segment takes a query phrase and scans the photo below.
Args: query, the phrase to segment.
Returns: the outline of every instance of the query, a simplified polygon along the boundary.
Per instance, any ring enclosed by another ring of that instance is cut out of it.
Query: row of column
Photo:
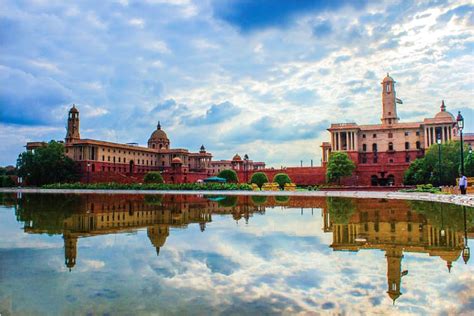
[[[424,128],[425,144],[425,148],[429,148],[432,145],[437,143],[437,137],[438,137],[436,129],[441,129],[439,134],[441,134],[441,142],[444,143],[450,141],[452,138],[452,126],[429,126]]]
[[[331,133],[331,145],[332,151],[357,151],[358,149],[358,144],[357,133],[354,131],[344,131],[340,132],[335,132]],[[343,138],[345,141],[344,145],[343,143]]]

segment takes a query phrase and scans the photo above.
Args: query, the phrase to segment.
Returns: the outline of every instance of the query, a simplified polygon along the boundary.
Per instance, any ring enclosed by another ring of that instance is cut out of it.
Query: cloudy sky
[[[65,137],[65,121],[68,108],[75,102],[81,113],[81,137],[119,142],[137,142],[144,145],[159,119],[173,146],[197,150],[203,143],[216,159],[227,159],[237,152],[249,154],[251,159],[267,161],[272,166],[309,164],[310,159],[320,163],[320,142],[329,139],[326,129],[331,122],[378,123],[381,113],[380,82],[388,71],[397,82],[397,94],[405,103],[399,107],[399,115],[405,122],[437,114],[442,98],[451,112],[462,110],[469,131],[474,132],[474,53],[474,21],[473,6],[470,1],[330,1],[229,0],[225,1],[209,0],[87,1],[75,2],[36,0],[27,1],[1,0],[0,31],[0,165],[13,164],[27,141],[61,139]]]

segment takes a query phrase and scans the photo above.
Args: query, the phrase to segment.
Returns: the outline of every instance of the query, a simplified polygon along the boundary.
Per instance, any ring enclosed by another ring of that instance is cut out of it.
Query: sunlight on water
[[[290,314],[307,311],[356,314],[387,313],[397,314],[466,313],[474,309],[474,267],[466,252],[474,232],[474,210],[452,205],[410,201],[303,197],[195,196],[174,195],[154,196],[132,195],[16,195],[1,194],[0,201],[0,315],[37,314],[235,314]]]

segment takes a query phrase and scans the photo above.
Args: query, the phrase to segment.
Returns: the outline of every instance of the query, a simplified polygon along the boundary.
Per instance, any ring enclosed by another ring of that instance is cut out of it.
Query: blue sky
[[[265,161],[274,166],[308,164],[312,158],[317,164],[321,158],[319,144],[329,138],[325,129],[330,122],[355,121],[361,123],[379,123],[381,107],[380,82],[388,71],[397,82],[397,94],[405,103],[398,108],[402,121],[417,120],[436,114],[443,98],[449,111],[463,110],[468,131],[474,131],[474,70],[474,16],[471,1],[302,1],[240,0],[218,1],[203,0],[91,1],[71,2],[35,0],[31,1],[2,1],[0,18],[0,165],[13,164],[27,141],[64,139],[66,111],[75,102],[81,113],[81,137],[119,142],[137,142],[144,145],[159,119],[173,146],[198,150],[203,143],[216,159],[227,159],[236,153],[248,153],[251,159]]]

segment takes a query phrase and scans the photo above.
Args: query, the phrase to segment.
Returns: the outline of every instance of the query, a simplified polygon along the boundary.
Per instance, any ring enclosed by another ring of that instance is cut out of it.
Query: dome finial
[[[441,107],[440,108],[442,112],[445,112],[446,111],[446,107],[444,101],[445,100],[442,100]]]
[[[389,72],[387,72],[387,77],[389,77]]]
[[[159,130],[161,130],[161,126],[160,121],[158,121],[157,128]]]

